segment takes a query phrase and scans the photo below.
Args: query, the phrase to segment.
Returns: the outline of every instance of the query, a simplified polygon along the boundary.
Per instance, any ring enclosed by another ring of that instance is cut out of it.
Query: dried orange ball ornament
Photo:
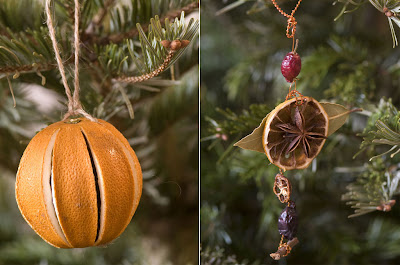
[[[81,248],[108,244],[122,233],[129,223],[139,203],[142,190],[142,174],[139,162],[128,142],[120,132],[110,124],[102,120],[92,121],[85,118],[77,118],[55,123],[40,131],[30,142],[21,159],[16,180],[16,197],[19,208],[24,218],[37,234],[50,244],[59,248]]]

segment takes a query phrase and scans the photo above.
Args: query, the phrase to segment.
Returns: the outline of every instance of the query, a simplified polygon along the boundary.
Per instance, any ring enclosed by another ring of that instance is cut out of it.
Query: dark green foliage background
[[[400,208],[397,203],[389,213],[375,212],[352,219],[346,217],[354,212],[341,198],[346,191],[346,186],[365,175],[371,190],[380,192],[382,183],[386,180],[385,171],[392,166],[398,169],[399,155],[392,158],[385,156],[378,162],[382,165],[368,172],[369,158],[389,149],[385,147],[369,149],[353,159],[359,149],[363,138],[358,135],[369,122],[369,131],[375,126],[368,118],[368,113],[376,113],[382,98],[390,98],[398,110],[400,103],[400,48],[392,48],[392,41],[387,18],[366,1],[356,12],[343,15],[338,21],[334,22],[343,5],[339,3],[332,5],[333,1],[303,1],[295,16],[298,23],[296,37],[300,39],[298,52],[302,58],[302,70],[299,76],[298,90],[305,95],[321,100],[330,100],[344,105],[349,108],[361,107],[368,112],[352,114],[348,122],[337,132],[329,138],[319,156],[308,169],[286,172],[294,187],[292,198],[296,203],[300,221],[298,236],[300,243],[288,258],[277,263],[270,258],[268,254],[276,251],[280,238],[277,228],[277,219],[284,207],[273,194],[272,188],[277,168],[271,165],[264,154],[241,150],[231,145],[258,126],[264,116],[286,97],[288,86],[280,72],[280,64],[285,54],[291,50],[292,41],[285,37],[286,19],[280,15],[269,1],[250,1],[226,13],[216,16],[216,11],[236,1],[220,1],[202,0],[201,50],[201,176],[201,234],[202,264],[398,264],[400,255]],[[297,0],[279,1],[287,13],[294,7]],[[259,12],[245,13],[255,6],[264,8]]]

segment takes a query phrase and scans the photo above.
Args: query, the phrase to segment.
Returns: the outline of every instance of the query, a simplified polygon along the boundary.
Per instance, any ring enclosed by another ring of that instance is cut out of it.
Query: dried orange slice
[[[20,210],[24,218],[37,234],[50,244],[59,248],[80,248],[107,244],[116,238],[125,230],[138,206],[142,190],[142,174],[139,162],[128,142],[120,132],[110,124],[102,120],[93,122],[85,118],[80,118],[65,122],[61,121],[53,124],[44,129],[33,138],[26,149],[21,159],[16,180],[16,199]]]
[[[266,121],[262,140],[264,150],[270,162],[285,170],[298,169],[305,169],[319,153],[323,145],[328,134],[329,120],[328,116],[323,107],[314,99],[310,97],[298,97],[286,101],[277,106],[269,115]]]

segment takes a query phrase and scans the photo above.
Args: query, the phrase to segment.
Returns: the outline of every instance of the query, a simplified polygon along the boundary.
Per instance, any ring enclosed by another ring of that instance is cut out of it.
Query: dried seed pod
[[[397,200],[391,200],[387,202],[382,202],[382,204],[376,207],[377,210],[385,212],[391,211],[392,207],[395,205],[396,201]]]
[[[275,178],[274,188],[273,189],[276,196],[277,196],[281,203],[285,203],[289,202],[291,193],[291,185],[289,181],[286,177],[281,174],[277,174]]]
[[[170,48],[171,42],[168,40],[162,40],[161,42],[162,46],[166,48],[166,49]]]
[[[180,49],[182,45],[180,40],[175,40],[171,42],[170,46],[171,50],[178,50]]]
[[[297,232],[298,224],[298,218],[294,202],[289,202],[291,203],[287,206],[285,208],[282,212],[279,218],[278,223],[278,227],[279,233],[285,237],[286,239],[290,240],[294,238]]]
[[[289,52],[284,58],[281,65],[281,72],[282,74],[285,78],[287,82],[291,83],[297,77],[300,72],[301,68],[301,59],[299,55],[295,52]]]
[[[396,15],[390,10],[386,7],[384,7],[382,11],[383,11],[383,12],[387,17],[391,17]]]
[[[181,40],[181,43],[182,47],[181,48],[187,47],[190,43],[190,41],[188,40]]]

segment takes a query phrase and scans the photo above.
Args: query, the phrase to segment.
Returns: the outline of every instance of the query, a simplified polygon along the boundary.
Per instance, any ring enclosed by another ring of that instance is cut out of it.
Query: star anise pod
[[[271,114],[266,123],[266,127],[264,133],[264,148],[268,157],[271,162],[284,169],[306,168],[313,159],[317,156],[325,142],[328,130],[328,117],[325,111],[317,101],[308,97],[303,97],[301,101],[295,98],[287,101],[278,106]]]
[[[306,123],[303,113],[299,110],[299,106],[296,106],[292,119],[293,119],[292,123],[284,123],[278,124],[275,126],[285,132],[284,138],[287,143],[289,143],[286,148],[286,155],[293,152],[301,143],[303,150],[307,157],[310,157],[311,147],[310,142],[314,140],[319,140],[326,139],[326,136],[324,134],[312,131],[316,124],[312,122],[318,113],[316,111],[312,117],[308,117],[308,126]],[[304,111],[305,107],[301,110]]]

